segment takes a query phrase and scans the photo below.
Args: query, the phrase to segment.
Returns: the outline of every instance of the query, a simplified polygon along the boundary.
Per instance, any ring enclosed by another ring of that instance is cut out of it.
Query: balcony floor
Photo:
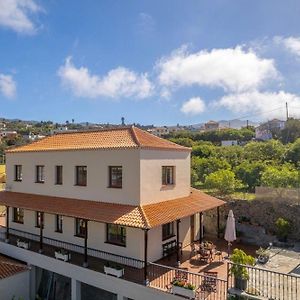
[[[199,260],[199,255],[191,255],[191,247],[189,246],[183,248],[182,255],[180,261],[181,262],[179,268],[195,273],[212,272],[218,272],[218,278],[222,279],[227,280],[227,263],[225,258],[227,255],[227,243],[224,239],[208,238],[206,240],[212,241],[215,246],[216,244],[216,250],[221,251],[223,259],[220,257],[213,255],[213,260],[209,263],[204,262]],[[238,248],[244,250],[248,254],[255,256],[255,252],[258,248],[257,246],[247,245],[239,243],[234,242],[231,249]],[[158,264],[164,265],[172,267],[178,267],[176,259],[176,254],[168,257],[161,259],[156,262]]]

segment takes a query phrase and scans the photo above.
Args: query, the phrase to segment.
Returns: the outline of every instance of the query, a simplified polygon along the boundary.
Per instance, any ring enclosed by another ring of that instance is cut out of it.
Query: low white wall
[[[0,243],[0,248],[2,253],[23,261],[31,265],[39,267],[85,283],[125,297],[137,300],[143,299],[144,300],[179,300],[183,298],[175,296],[156,289],[140,285],[121,279],[110,276],[68,263],[63,262],[47,256],[26,250],[1,242]]]
[[[13,299],[14,296],[16,300],[19,299],[29,300],[30,282],[30,271],[28,270],[0,280],[0,299],[3,300],[9,300]]]

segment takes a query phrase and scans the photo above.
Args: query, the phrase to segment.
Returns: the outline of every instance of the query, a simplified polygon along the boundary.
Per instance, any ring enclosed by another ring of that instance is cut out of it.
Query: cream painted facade
[[[144,205],[188,196],[190,192],[190,151],[185,151],[130,149],[122,149],[118,150],[89,150],[11,153],[7,153],[6,161],[7,179],[7,191],[44,195],[122,204],[139,205]],[[88,221],[88,236],[87,245],[88,249],[94,249],[144,261],[144,230],[128,227],[126,229],[126,247],[106,243],[106,224]],[[56,232],[56,224],[55,215],[45,213],[43,235],[46,245],[48,238],[65,242],[76,245],[84,246],[84,239],[79,237],[75,236],[75,219],[70,217],[63,217],[63,233]],[[148,262],[154,262],[163,257],[163,244],[176,239],[176,222],[174,222],[174,236],[166,240],[162,240],[162,226],[150,229],[148,233]],[[36,212],[24,209],[24,224],[20,224],[13,221],[13,210],[12,206],[9,210],[9,228],[34,234],[38,237],[40,233],[40,229],[36,227]],[[49,270],[54,268],[48,264],[49,258],[8,245],[6,246],[12,250],[10,254],[31,264]],[[197,239],[199,235],[199,214],[194,217],[194,225],[193,234],[191,234],[191,217],[182,218],[180,224],[179,239],[185,247],[191,243],[191,236]],[[62,275],[72,277],[72,286],[75,279],[75,291],[77,280],[108,290],[115,291],[116,287],[109,286],[110,276],[107,283],[103,278],[107,275],[101,274],[97,275],[102,281],[94,285],[94,279],[88,280],[89,277],[76,278],[75,269],[71,272],[60,271]],[[109,188],[109,166],[122,166],[122,188]],[[175,166],[175,185],[162,186],[162,166]],[[75,166],[87,166],[87,186],[75,186]],[[150,292],[151,288],[139,286],[140,298],[132,297],[133,299],[160,299],[161,294],[155,295],[159,292]],[[45,183],[36,183],[36,165],[43,165],[45,169]],[[63,166],[63,185],[55,185],[55,167],[59,165]],[[22,165],[22,181],[15,181],[15,165]],[[130,297],[126,289],[133,284],[123,280],[119,288],[124,285],[124,289],[117,292]],[[67,264],[69,268],[83,268]],[[178,299],[170,295],[166,299]],[[38,259],[31,260],[31,254]],[[16,251],[22,255],[13,255]],[[149,298],[144,298],[144,295],[149,295]],[[58,265],[66,263],[57,262]],[[84,269],[84,272],[92,271]]]
[[[144,260],[144,232],[140,229],[128,227],[126,229],[126,247],[110,244],[106,242],[106,224],[89,221],[88,226],[88,248],[94,249],[132,258],[140,260]],[[80,237],[75,236],[75,218],[63,217],[63,233],[56,232],[56,228],[55,215],[49,214],[44,214],[44,227],[43,234],[44,238],[49,238],[77,245],[84,246],[84,239]],[[150,229],[148,235],[148,255],[149,261],[154,262],[162,258],[163,252],[163,244],[176,239],[176,225],[174,221],[175,235],[167,240],[162,240],[162,226],[160,226]],[[10,208],[10,222],[9,227],[18,230],[38,235],[40,234],[40,229],[36,225],[36,212],[27,210],[24,211],[24,224],[21,224],[13,222],[13,208]],[[191,217],[188,217],[181,219],[179,235],[179,239],[183,246],[184,247],[191,243],[191,230],[190,221]],[[199,215],[195,215],[194,232],[194,238],[195,240],[199,238]]]
[[[182,151],[131,149],[121,149],[119,150],[90,150],[39,152],[7,153],[6,159],[7,181],[6,186],[7,190],[15,192],[30,193],[53,196],[122,204],[141,205],[152,203],[188,196],[190,191],[190,151]],[[109,188],[109,166],[122,166],[123,174],[123,185],[121,189],[115,188]],[[175,166],[175,185],[163,187],[161,182],[162,174],[162,166]],[[87,166],[87,186],[75,186],[75,166]],[[45,183],[36,183],[36,165],[45,165]],[[55,166],[63,165],[63,185],[55,185]],[[14,165],[22,165],[22,182],[15,181]]]
[[[132,149],[124,149],[122,150],[92,150],[11,153],[7,153],[6,163],[7,177],[7,190],[15,192],[30,193],[45,195],[123,204],[140,205],[155,203],[172,199],[188,196],[190,192],[190,151],[180,151]],[[128,227],[126,229],[126,247],[106,243],[106,224],[89,221],[88,230],[88,247],[91,248],[141,260],[144,260],[144,230]],[[75,236],[75,219],[70,217],[63,217],[63,233],[56,232],[55,215],[45,214],[43,236],[53,239],[62,240],[77,245],[84,246],[84,239],[79,237]],[[168,241],[176,239],[176,235],[168,240],[162,240],[162,226],[149,230],[148,236],[149,240],[148,261],[156,261],[163,256],[162,245]],[[24,224],[13,223],[13,208],[10,208],[10,227],[19,230],[39,235],[40,231],[36,226],[36,211],[24,210]],[[122,166],[123,177],[122,188],[109,188],[109,166]],[[181,220],[180,229],[180,240],[185,246],[191,243],[190,222],[190,216]],[[162,186],[162,166],[175,166],[175,185]],[[87,166],[87,186],[75,186],[75,166]],[[45,183],[36,183],[36,165],[45,165]],[[55,185],[55,168],[58,164],[63,166],[63,185]],[[15,181],[15,165],[22,165],[22,181]],[[198,235],[199,226],[195,226],[194,237]],[[174,227],[176,233],[176,225],[174,221]]]

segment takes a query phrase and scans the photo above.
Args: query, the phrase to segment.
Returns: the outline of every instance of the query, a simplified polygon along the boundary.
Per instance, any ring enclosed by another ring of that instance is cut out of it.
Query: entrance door
[[[195,215],[192,215],[190,218],[190,240],[191,238],[190,242],[193,243],[195,239]]]

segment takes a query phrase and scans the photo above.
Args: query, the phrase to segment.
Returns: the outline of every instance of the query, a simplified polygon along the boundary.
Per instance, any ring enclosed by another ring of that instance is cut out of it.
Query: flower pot
[[[70,260],[71,258],[71,254],[69,253],[62,253],[59,251],[55,251],[55,258],[66,262]]]
[[[183,296],[189,299],[193,299],[195,298],[195,294],[196,294],[195,290],[192,290],[177,286],[173,285],[172,288],[172,294],[174,294],[178,295]]]
[[[247,286],[248,280],[246,279],[235,277],[234,281],[235,287],[236,289],[244,291],[247,290]]]
[[[29,242],[18,240],[17,241],[17,246],[24,249],[28,250],[29,248]]]
[[[124,275],[124,271],[123,267],[122,269],[117,269],[112,267],[104,266],[104,270],[105,274],[110,275],[112,275],[118,277],[118,278],[123,276]]]

